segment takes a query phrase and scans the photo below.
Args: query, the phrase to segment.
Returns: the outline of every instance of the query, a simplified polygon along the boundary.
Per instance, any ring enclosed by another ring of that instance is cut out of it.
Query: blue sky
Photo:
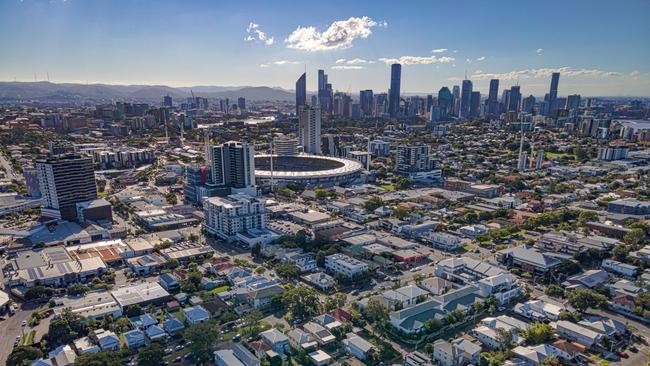
[[[489,78],[500,77],[502,87],[520,83],[524,94],[542,95],[548,88],[551,71],[561,69],[560,94],[605,95],[650,95],[650,0],[601,1],[403,1],[258,1],[32,0],[1,0],[0,5],[0,80],[32,81],[45,79],[48,72],[51,81],[129,84],[162,84],[174,86],[209,85],[263,85],[293,88],[295,80],[306,67],[308,74],[308,90],[316,89],[316,69],[326,69],[336,90],[357,92],[368,87],[378,92],[386,91],[389,83],[389,63],[399,59],[403,64],[402,91],[431,93],[443,86],[458,84],[466,70],[478,89],[486,93]]]

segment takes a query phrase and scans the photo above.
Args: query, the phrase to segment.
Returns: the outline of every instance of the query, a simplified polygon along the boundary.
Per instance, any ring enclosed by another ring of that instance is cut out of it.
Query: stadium
[[[363,167],[358,161],[328,156],[319,156],[315,155],[301,154],[302,155],[284,156],[273,155],[273,174],[271,174],[271,155],[255,155],[255,174],[257,184],[262,187],[270,187],[271,178],[273,176],[275,187],[283,187],[290,183],[296,183],[305,186],[329,186],[350,184],[356,181],[360,178]]]

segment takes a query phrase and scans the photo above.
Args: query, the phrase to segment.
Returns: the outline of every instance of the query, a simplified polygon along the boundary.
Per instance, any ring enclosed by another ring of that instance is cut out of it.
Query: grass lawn
[[[569,157],[575,160],[575,155],[566,153],[557,153],[545,152],[545,156],[547,159],[560,158]]]
[[[395,186],[393,185],[380,185],[379,187],[385,190],[391,191],[395,191]]]
[[[475,247],[471,245],[467,245],[463,246],[463,249],[467,251],[470,251],[474,249]]]
[[[225,285],[223,286],[217,287],[213,289],[208,291],[207,294],[209,297],[213,297],[220,293],[230,290],[230,286]]]
[[[170,314],[176,318],[180,321],[184,323],[184,313],[179,309],[169,313]]]

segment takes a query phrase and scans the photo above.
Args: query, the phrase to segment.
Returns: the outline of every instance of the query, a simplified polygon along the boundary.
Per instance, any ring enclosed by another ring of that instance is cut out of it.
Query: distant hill
[[[190,89],[195,95],[210,98],[232,98],[243,97],[249,100],[291,101],[295,99],[293,92],[277,88],[263,87],[231,87],[209,86],[181,87],[177,88],[161,85],[124,85],[86,84],[37,82],[0,82],[0,101],[20,101],[31,100],[54,101],[88,100],[93,101],[119,101],[160,102],[163,96],[170,95],[175,99],[180,100],[190,96]]]

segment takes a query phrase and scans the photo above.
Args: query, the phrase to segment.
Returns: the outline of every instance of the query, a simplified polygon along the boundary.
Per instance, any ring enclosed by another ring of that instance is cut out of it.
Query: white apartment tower
[[[300,142],[305,153],[321,155],[321,112],[320,107],[301,106],[299,110],[299,122]]]

